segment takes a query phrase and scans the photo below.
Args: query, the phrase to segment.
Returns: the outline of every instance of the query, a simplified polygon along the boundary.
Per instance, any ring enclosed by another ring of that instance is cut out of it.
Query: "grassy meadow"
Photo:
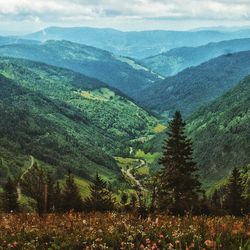
[[[24,250],[39,249],[63,249],[67,250],[84,249],[164,249],[205,250],[212,249],[234,250],[238,249],[245,250],[250,250],[250,222],[249,217],[245,217],[239,218],[227,216],[223,217],[211,217],[201,216],[195,217],[187,216],[183,217],[161,216],[155,216],[142,219],[134,214],[110,213],[93,213],[87,214],[70,212],[63,214],[51,214],[40,217],[34,214],[0,214],[0,249],[20,249]]]

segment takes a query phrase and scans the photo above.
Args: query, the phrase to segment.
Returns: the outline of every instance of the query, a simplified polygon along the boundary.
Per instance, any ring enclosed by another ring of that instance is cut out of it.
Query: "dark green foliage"
[[[56,182],[56,185],[54,187],[54,196],[53,200],[54,206],[54,211],[60,212],[61,210],[62,212],[62,190],[60,186],[60,183],[58,182]]]
[[[3,189],[4,190],[3,195],[3,199],[4,211],[7,212],[15,212],[19,211],[18,196],[17,190],[17,186],[16,181],[15,181],[9,177],[8,176],[7,182],[4,184]]]
[[[196,67],[187,69],[174,76],[166,78],[165,80],[156,83],[151,86],[146,88],[138,94],[137,98],[142,105],[158,113],[166,115],[170,113],[171,116],[176,110],[180,110],[184,116],[190,115],[194,111],[206,104],[223,95],[233,87],[237,85],[237,83],[250,73],[250,52],[248,51],[222,56],[211,60]]]
[[[121,198],[121,203],[124,207],[128,201],[128,197],[129,198],[127,193],[122,193]]]
[[[30,197],[36,201],[36,205],[37,211],[40,214],[47,212],[47,205],[46,207],[48,191],[47,187],[48,183],[48,172],[43,168],[36,163],[34,163],[34,165],[23,174],[20,181],[21,183],[21,191],[26,195]]]
[[[130,141],[144,135],[150,135],[153,127],[157,124],[157,120],[114,90],[109,90],[105,84],[68,70],[23,60],[9,59],[0,59],[0,73],[6,76],[0,76],[1,91],[0,96],[0,155],[2,159],[0,173],[6,178],[9,172],[19,171],[28,155],[32,155],[37,159],[48,165],[56,167],[59,175],[63,176],[68,168],[72,168],[75,174],[88,179],[97,171],[113,180],[119,176],[118,168],[112,156],[121,154],[125,145],[130,143]],[[85,93],[86,97],[81,94]]]
[[[154,56],[143,59],[142,63],[153,70],[165,76],[170,76],[176,74],[185,69],[191,67],[196,66],[213,58],[226,54],[250,50],[250,39],[246,38],[247,39],[238,39],[218,42],[216,43],[211,43],[204,45],[196,47],[185,47],[175,48],[164,53],[159,54]]]
[[[85,200],[85,208],[89,211],[101,211],[99,212],[112,211],[115,207],[114,200],[112,196],[112,194],[107,188],[107,184],[97,173],[96,176],[90,188],[90,197]]]
[[[194,144],[194,158],[198,163],[200,167],[200,172],[202,179],[206,179],[206,185],[211,185],[211,181],[217,181],[228,175],[235,166],[246,166],[250,161],[249,135],[250,133],[250,77],[247,77],[242,81],[233,89],[223,96],[192,115],[188,122],[188,132]]]
[[[158,174],[157,204],[160,210],[169,212],[175,214],[183,214],[186,212],[192,212],[198,205],[198,194],[200,191],[200,183],[196,174],[197,168],[196,164],[193,160],[192,155],[192,145],[190,140],[186,138],[185,131],[185,123],[182,119],[180,112],[176,112],[173,120],[169,124],[169,128],[167,133],[168,137],[163,147],[164,151],[162,157],[159,162],[162,166],[162,167]]]
[[[234,168],[230,177],[229,178],[228,183],[226,187],[226,191],[223,203],[224,208],[231,214],[234,215],[242,215],[243,207],[244,207],[243,188],[242,181],[241,177],[240,172],[237,168]]]
[[[53,212],[57,206],[56,202],[57,198],[56,196],[58,195],[56,191],[56,186],[54,178],[52,175],[52,173],[48,172],[47,175],[47,188],[46,186],[47,191],[46,209],[47,212]]]
[[[77,212],[82,211],[83,207],[83,201],[81,197],[79,189],[76,184],[74,180],[74,176],[69,172],[65,182],[65,184],[61,194],[61,206],[63,211],[66,212],[72,210],[76,211]]]
[[[221,200],[217,189],[216,188],[211,198],[211,203],[214,208],[217,209],[221,208]]]

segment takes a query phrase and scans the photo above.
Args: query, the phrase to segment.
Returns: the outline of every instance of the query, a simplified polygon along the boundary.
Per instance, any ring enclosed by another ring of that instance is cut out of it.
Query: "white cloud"
[[[189,20],[200,20],[202,24],[203,20],[217,21],[219,25],[223,19],[226,23],[239,22],[248,22],[250,15],[250,0],[158,0],[7,0],[0,0],[0,22],[7,22],[11,23],[23,21],[33,23],[33,26],[38,25],[49,25],[53,24],[62,25],[80,25],[85,24],[92,20],[92,25],[98,25],[111,22],[113,26],[116,20],[122,27],[122,19],[125,24],[131,23],[130,26],[133,24],[135,19],[139,21],[158,20],[158,22],[178,20],[181,22]]]

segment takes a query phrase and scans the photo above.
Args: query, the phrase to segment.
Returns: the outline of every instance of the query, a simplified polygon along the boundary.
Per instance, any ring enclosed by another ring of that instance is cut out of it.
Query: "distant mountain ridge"
[[[24,39],[16,37],[10,36],[0,36],[0,46],[4,45],[17,44],[38,44],[41,42],[34,40]]]
[[[117,55],[121,55],[141,59],[161,53],[177,47],[190,46],[198,46],[206,44],[210,42],[215,42],[240,38],[250,38],[250,30],[242,30],[231,32],[224,32],[213,30],[191,31],[173,31],[157,30],[134,32],[136,31],[124,32],[112,29],[107,29],[83,27],[73,27],[69,28],[57,27],[49,27],[42,30],[25,36],[22,38],[42,41],[53,40],[67,40],[96,47],[102,49],[109,51]]]
[[[101,50],[96,48],[67,41],[48,41],[40,44],[16,44],[0,46],[0,56],[5,56],[28,59],[30,60],[42,62],[56,66],[70,69],[88,76],[96,78],[122,91],[133,98],[136,92],[142,89],[156,81],[164,78],[136,62],[134,59],[114,55],[107,51]]]
[[[189,67],[196,66],[211,59],[219,56],[225,54],[233,53],[242,51],[246,51],[250,50],[250,39],[246,38],[247,39],[238,39],[226,41],[223,41],[215,43],[209,43],[209,44],[197,47],[186,47],[176,48],[164,53],[151,57],[146,58],[140,61],[145,65],[156,72],[165,76],[169,76],[174,75],[185,69]]]
[[[165,80],[158,82],[142,91],[137,97],[140,103],[144,106],[158,113],[167,115],[168,114],[172,115],[176,110],[180,110],[185,116],[189,115],[200,107],[214,100],[222,95],[236,85],[241,79],[250,74],[250,51],[245,51],[232,54],[224,55],[204,63],[198,66],[186,69],[174,76],[166,78]]]

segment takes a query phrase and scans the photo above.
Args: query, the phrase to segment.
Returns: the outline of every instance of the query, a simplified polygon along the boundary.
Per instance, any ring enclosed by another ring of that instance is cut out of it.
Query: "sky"
[[[24,34],[39,30],[49,26],[56,26],[69,27],[73,26],[106,27],[122,30],[145,30],[152,29],[179,30],[187,30],[202,27],[233,26],[250,26],[250,0],[153,0],[49,0],[0,0],[0,35]]]

